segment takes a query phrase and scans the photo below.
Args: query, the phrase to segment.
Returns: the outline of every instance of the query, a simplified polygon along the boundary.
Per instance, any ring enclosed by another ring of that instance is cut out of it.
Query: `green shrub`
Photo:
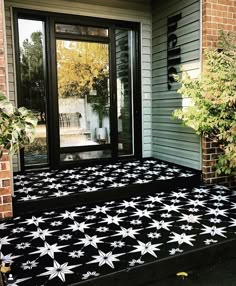
[[[14,154],[16,152],[21,148],[30,143],[33,142],[35,130],[37,124],[37,120],[33,113],[24,107],[16,108],[8,101],[6,97],[0,94],[0,158],[2,155],[4,149],[8,150],[10,155]]]
[[[216,174],[230,174],[236,170],[236,44],[236,35],[232,34],[226,34],[221,31],[220,36],[219,45],[220,49],[210,49],[205,52],[206,62],[206,67],[205,71],[200,78],[193,79],[184,71],[181,77],[175,77],[181,84],[181,88],[177,91],[185,98],[190,98],[192,103],[191,106],[174,111],[174,118],[182,119],[184,124],[194,129],[197,134],[205,136],[219,143],[219,146],[222,150],[222,154],[219,155],[216,166]]]

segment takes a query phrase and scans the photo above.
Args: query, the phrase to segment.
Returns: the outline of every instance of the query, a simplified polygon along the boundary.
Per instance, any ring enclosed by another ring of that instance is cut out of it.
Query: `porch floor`
[[[23,174],[16,174],[14,177],[14,199],[15,213],[20,214],[25,212],[46,209],[55,207],[78,206],[78,204],[88,203],[129,197],[136,194],[160,190],[167,190],[172,186],[193,186],[200,183],[200,172],[192,169],[150,158],[149,159],[126,161],[121,161],[111,164],[101,164],[58,170],[28,172]]]
[[[12,273],[16,281],[14,285],[34,286],[41,285],[77,285],[77,283],[84,285],[140,285],[149,279],[160,278],[164,272],[188,270],[199,259],[198,263],[204,263],[209,257],[214,258],[209,252],[215,253],[215,249],[226,243],[236,243],[236,193],[222,186],[217,185],[209,187],[199,185],[198,187],[188,188],[173,187],[167,192],[160,191],[147,195],[135,196],[131,198],[74,207],[19,216],[8,222],[0,222],[0,253],[3,261],[12,263]],[[122,275],[127,275],[124,281],[119,280]],[[204,254],[200,258],[199,253]]]

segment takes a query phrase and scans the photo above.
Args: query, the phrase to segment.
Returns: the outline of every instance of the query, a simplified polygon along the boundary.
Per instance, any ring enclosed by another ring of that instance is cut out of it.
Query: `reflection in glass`
[[[83,160],[96,159],[107,158],[111,158],[112,154],[111,150],[99,150],[95,151],[78,152],[72,153],[64,153],[60,154],[60,160],[63,161],[76,161]]]
[[[91,27],[78,25],[60,24],[56,24],[55,27],[56,32],[61,33],[65,33],[81,35],[92,36],[108,37],[108,29],[103,28]]]
[[[44,40],[44,23],[41,21],[21,19],[18,20],[19,32],[20,60],[21,92],[22,98],[22,105],[32,110],[36,115],[38,119],[38,125],[36,128],[36,133],[34,142],[26,146],[24,150],[24,156],[25,166],[30,166],[38,164],[44,164],[48,163],[47,137],[46,116],[46,94],[45,85],[44,62],[45,53]]]
[[[116,42],[116,56],[117,84],[117,103],[118,125],[118,152],[119,156],[126,155],[133,155],[133,147],[132,108],[132,92],[133,72],[131,64],[131,60],[132,40],[131,38],[132,32],[127,30],[116,30],[115,38]]]
[[[83,42],[64,40],[57,40],[57,67],[58,89],[59,115],[60,137],[60,147],[83,146],[106,144],[110,143],[110,124],[109,117],[110,107],[109,84],[109,66],[108,45],[106,44]]]

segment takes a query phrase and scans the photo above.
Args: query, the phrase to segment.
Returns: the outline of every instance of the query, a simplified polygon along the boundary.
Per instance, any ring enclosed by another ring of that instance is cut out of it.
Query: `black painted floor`
[[[49,285],[69,285],[73,283],[87,281],[103,276],[161,261],[167,258],[218,244],[225,241],[236,238],[236,198],[235,193],[222,186],[187,188],[177,188],[173,187],[168,193],[160,191],[155,194],[135,197],[124,200],[109,201],[98,204],[75,207],[16,217],[11,221],[0,223],[0,248],[1,260],[11,263],[15,280],[14,286],[22,285],[26,286]]]
[[[190,178],[196,176],[196,171],[192,169],[183,167],[173,164],[154,159],[145,159],[134,161],[118,162],[111,164],[98,164],[93,166],[79,167],[63,170],[40,171],[34,172],[28,172],[24,174],[18,174],[14,176],[14,183],[15,189],[14,194],[15,198],[14,199],[15,203],[27,202],[50,198],[50,199],[55,198],[66,197],[77,194],[100,192],[106,189],[117,189],[127,187],[131,185],[144,185],[153,182],[161,182],[166,183],[166,181],[177,181],[176,179]]]

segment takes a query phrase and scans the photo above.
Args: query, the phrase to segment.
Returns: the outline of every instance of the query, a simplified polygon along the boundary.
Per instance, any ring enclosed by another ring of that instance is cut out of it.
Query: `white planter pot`
[[[105,140],[107,137],[107,128],[105,127],[101,128],[96,128],[96,136],[97,140]]]

